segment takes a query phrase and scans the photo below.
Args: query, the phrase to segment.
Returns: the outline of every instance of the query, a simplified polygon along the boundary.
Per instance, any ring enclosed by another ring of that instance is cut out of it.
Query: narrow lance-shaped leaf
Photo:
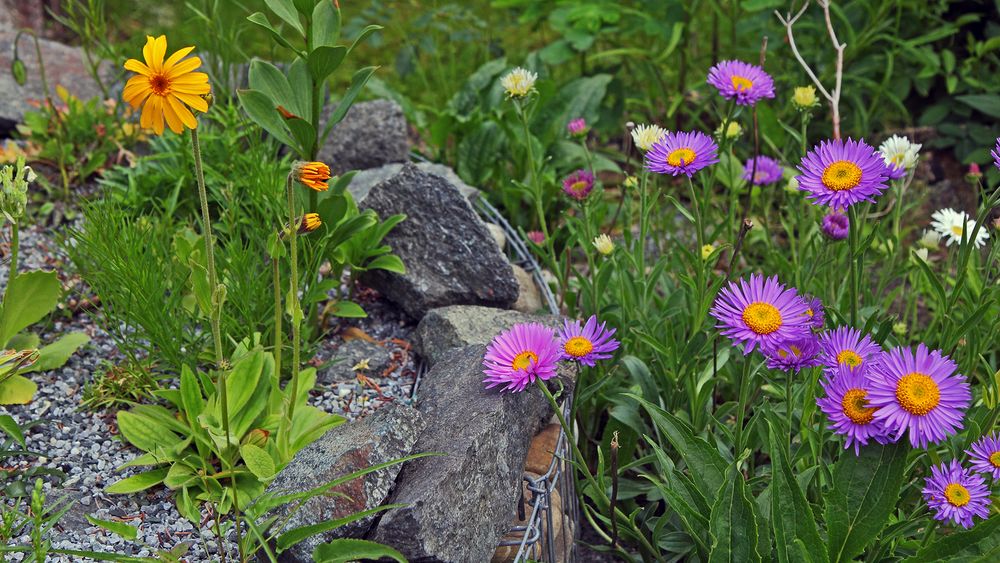
[[[762,561],[758,546],[759,536],[759,519],[756,512],[756,505],[750,493],[742,474],[733,465],[731,468],[712,508],[709,529],[712,540],[709,563],[749,563]]]
[[[792,472],[781,436],[787,439],[788,435],[780,430],[781,426],[768,417],[770,451],[772,462],[771,505],[771,520],[777,554],[780,562],[798,561],[796,544],[801,542],[816,563],[827,561],[827,554],[817,528],[815,517]]]

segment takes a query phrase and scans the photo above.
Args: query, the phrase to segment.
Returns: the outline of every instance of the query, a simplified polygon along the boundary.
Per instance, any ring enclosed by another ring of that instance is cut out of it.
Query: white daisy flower
[[[897,170],[911,170],[915,167],[919,157],[919,151],[922,145],[913,143],[905,136],[893,135],[882,143],[879,148],[879,152],[882,156],[886,165]]]
[[[650,125],[644,124],[634,128],[631,133],[635,146],[644,152],[646,152],[668,132],[659,126],[654,124]]]
[[[521,67],[517,67],[501,78],[501,84],[509,97],[524,97],[534,90],[534,85],[537,79],[537,73],[529,71]]]
[[[961,243],[964,237],[970,236],[977,223],[964,212],[958,212],[950,208],[946,208],[936,211],[932,216],[932,227],[945,241],[948,247],[954,242]],[[974,243],[976,248],[980,248],[990,236],[985,229],[980,228]]]
[[[935,250],[939,248],[941,240],[941,235],[936,231],[932,229],[926,229],[917,245],[930,250]]]

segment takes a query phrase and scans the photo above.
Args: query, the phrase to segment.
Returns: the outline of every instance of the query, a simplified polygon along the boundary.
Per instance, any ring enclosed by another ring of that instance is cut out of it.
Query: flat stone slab
[[[531,386],[522,393],[502,393],[483,386],[482,361],[486,348],[483,344],[450,350],[425,376],[417,406],[428,423],[413,449],[420,452],[439,452],[446,455],[423,458],[408,462],[400,474],[390,502],[408,504],[385,514],[369,535],[370,539],[392,546],[414,561],[437,561],[461,563],[490,561],[500,539],[508,530],[514,520],[525,460],[531,440],[553,414],[543,394]]]
[[[388,163],[409,161],[409,147],[407,123],[402,109],[396,102],[389,100],[375,100],[354,104],[341,122],[334,127],[325,145],[318,153],[318,160],[328,163],[334,173],[339,175],[352,170],[361,170],[378,167]],[[331,104],[330,111],[337,107]]]
[[[335,427],[311,444],[298,452],[290,463],[281,471],[268,487],[268,492],[299,492],[312,489],[339,477],[410,454],[425,423],[421,413],[411,407],[398,403],[391,403],[364,418]],[[381,505],[388,495],[403,465],[396,464],[334,487],[329,494],[313,497],[291,516],[283,530],[287,530],[347,516],[353,513],[374,508]],[[280,562],[313,562],[312,553],[319,544],[341,537],[362,537],[376,518],[373,516],[329,532],[308,538],[279,555]]]
[[[405,164],[397,172],[374,184],[359,201],[359,207],[374,210],[382,218],[399,213],[406,214],[407,219],[395,227],[383,240],[403,262],[407,269],[405,274],[377,270],[364,273],[361,281],[401,307],[410,316],[419,320],[429,309],[456,304],[469,304],[508,308],[516,302],[520,291],[510,263],[497,245],[491,233],[456,186],[441,176],[428,173],[411,164]]]

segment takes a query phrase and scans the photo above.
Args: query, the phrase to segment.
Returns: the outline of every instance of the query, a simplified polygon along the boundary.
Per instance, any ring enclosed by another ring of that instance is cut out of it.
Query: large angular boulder
[[[375,186],[399,174],[403,167],[404,163],[391,163],[374,168],[358,171],[352,179],[347,188],[359,206]],[[465,183],[450,167],[438,163],[426,162],[411,163],[421,171],[441,177],[450,183],[471,202],[481,194],[479,190]]]
[[[24,113],[35,109],[30,102],[44,102],[45,94],[42,85],[38,61],[32,39],[29,35],[22,35],[18,44],[18,53],[26,68],[27,80],[24,86],[18,85],[10,71],[13,60],[13,48],[17,31],[0,26],[0,91],[0,131],[11,130],[16,123],[23,121]],[[56,87],[62,85],[72,94],[84,100],[102,95],[100,89],[87,70],[81,49],[40,38],[39,43],[51,96],[59,103],[56,97]],[[113,70],[106,65],[100,70],[105,80],[113,78]]]
[[[552,315],[531,315],[515,311],[478,306],[456,305],[431,310],[421,320],[416,330],[414,340],[415,351],[432,366],[436,364],[452,349],[477,344],[486,345],[499,333],[519,323],[538,322],[553,328],[561,327],[562,322],[560,317]]]
[[[403,503],[408,506],[387,512],[369,535],[370,539],[395,547],[411,560],[465,563],[490,560],[500,540],[516,517],[516,509],[526,455],[532,438],[553,414],[543,394],[532,388],[520,393],[504,393],[484,388],[481,362],[487,347],[481,344],[450,350],[424,377],[417,406],[428,422],[414,447],[414,451],[442,453],[446,455],[423,458],[408,462],[400,474],[390,502]]]
[[[430,309],[455,304],[471,304],[507,308],[518,299],[519,287],[510,264],[498,247],[489,231],[460,191],[443,177],[425,172],[411,164],[405,164],[393,175],[372,186],[360,201],[358,207],[375,210],[381,218],[403,212],[408,218],[395,227],[384,240],[406,265],[407,273],[401,274],[378,270],[365,273],[361,280],[398,305],[411,317],[419,319]]]
[[[378,167],[388,163],[405,162],[409,160],[409,148],[407,124],[402,109],[396,102],[389,100],[376,100],[354,104],[341,122],[334,127],[325,145],[318,153],[318,160],[328,163],[334,173],[339,175],[352,170],[361,170]]]
[[[398,403],[391,403],[365,418],[333,428],[318,440],[297,453],[292,461],[282,470],[268,487],[268,492],[288,493],[305,491],[356,471],[399,458],[410,454],[425,423],[420,413],[411,407]],[[347,482],[331,489],[331,494],[315,496],[304,503],[301,509],[291,515],[283,530],[319,523],[377,507],[386,499],[402,466],[396,464]],[[312,553],[319,544],[341,537],[360,537],[366,533],[375,517],[371,516],[338,529],[306,539],[279,556],[279,562],[313,562]]]

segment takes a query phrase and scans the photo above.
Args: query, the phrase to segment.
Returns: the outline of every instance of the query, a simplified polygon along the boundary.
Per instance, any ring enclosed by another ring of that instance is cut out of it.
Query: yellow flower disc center
[[[150,86],[154,94],[162,96],[169,94],[171,83],[167,77],[161,74],[156,74],[148,78]]]
[[[853,388],[844,393],[842,400],[842,406],[843,412],[850,420],[856,424],[870,424],[874,418],[875,408],[868,407],[866,399],[867,391],[863,389]]]
[[[945,489],[944,494],[948,503],[956,507],[960,507],[964,506],[970,502],[970,496],[967,488],[957,483],[950,483]]]
[[[955,234],[956,236],[961,237],[962,237],[964,233],[964,229],[963,226],[954,225],[950,227],[951,232]]]
[[[565,352],[571,356],[578,358],[583,357],[592,352],[593,348],[593,343],[587,339],[581,336],[576,336],[571,338],[565,343],[564,348]]]
[[[667,163],[672,166],[679,166],[692,163],[696,157],[696,153],[689,148],[679,148],[670,153],[667,158]]]
[[[786,359],[789,355],[789,350],[795,358],[801,357],[802,353],[800,349],[797,346],[791,345],[787,351],[784,349],[779,349],[778,352],[779,356],[783,359]]]
[[[755,334],[764,335],[770,334],[776,331],[782,326],[783,320],[780,311],[774,306],[768,303],[758,301],[751,304],[745,308],[742,314],[742,320]]]
[[[862,175],[862,171],[855,163],[845,160],[839,160],[829,165],[824,171],[821,180],[824,186],[833,191],[841,191],[853,189],[860,183]]]
[[[937,384],[932,378],[925,374],[917,372],[912,372],[900,378],[896,390],[896,398],[901,407],[908,412],[915,415],[924,416],[936,407],[940,401],[940,390]]]
[[[738,91],[746,91],[752,88],[754,82],[744,77],[735,75],[731,77],[731,82],[734,88]]]
[[[575,182],[570,185],[570,191],[577,195],[581,195],[587,190],[588,182],[580,180]]]
[[[527,370],[530,366],[532,362],[538,363],[538,355],[531,351],[525,351],[518,354],[513,360],[511,365],[513,370]]]
[[[991,454],[989,458],[989,463],[995,467],[1000,468],[1000,450]]]
[[[853,368],[856,367],[862,363],[862,359],[859,354],[849,349],[845,349],[838,353],[836,358],[838,364],[845,364]]]

